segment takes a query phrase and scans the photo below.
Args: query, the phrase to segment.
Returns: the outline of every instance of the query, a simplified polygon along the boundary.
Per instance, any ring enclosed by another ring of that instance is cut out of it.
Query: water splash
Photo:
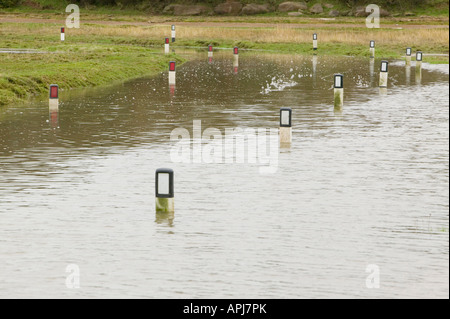
[[[286,76],[277,77],[277,76],[272,77],[271,82],[266,84],[266,87],[262,86],[261,94],[268,94],[271,92],[278,91],[282,91],[286,88],[288,87],[292,87],[298,84],[298,82],[293,81],[294,75],[292,75],[289,80]]]

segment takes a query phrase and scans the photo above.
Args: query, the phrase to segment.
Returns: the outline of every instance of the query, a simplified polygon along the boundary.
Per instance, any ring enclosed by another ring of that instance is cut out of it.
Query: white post
[[[65,41],[65,29],[63,26],[61,29],[61,41]]]
[[[52,84],[51,86],[50,84],[49,95],[49,108],[50,112],[58,111],[59,107],[59,89],[58,85],[54,84]]]
[[[374,58],[370,58],[370,71],[369,69],[370,77],[370,86],[374,85],[373,84],[374,78],[374,72],[375,60]]]
[[[334,105],[335,109],[340,109],[343,107],[344,99],[343,77],[343,75],[341,74],[335,74],[334,77]]]
[[[213,57],[213,47],[214,46],[210,45],[208,47],[208,57],[211,58]]]
[[[407,48],[406,51],[406,66],[411,66],[411,60],[412,50],[411,48]]]
[[[172,25],[171,28],[171,32],[172,42],[176,42],[175,41],[176,36],[175,25]]]
[[[174,174],[173,169],[161,168],[156,170],[155,175],[155,191],[156,197],[155,203],[157,213],[174,213]]]
[[[166,37],[165,40],[165,54],[169,54],[170,50],[169,38]]]
[[[238,72],[239,62],[239,51],[238,47],[234,47],[233,52],[233,69],[235,74],[239,73]]]
[[[375,41],[371,40],[370,43],[370,57],[373,58],[375,57]]]
[[[169,85],[175,85],[176,83],[176,62],[172,61],[170,62],[169,63]]]
[[[419,50],[416,54],[416,62],[415,73],[416,83],[419,84],[421,83],[422,77],[422,67],[423,53],[420,51]]]
[[[280,144],[282,145],[286,145],[291,144],[292,140],[292,110],[291,108],[283,107],[284,108],[280,108],[280,130],[279,128]]]
[[[318,48],[318,38],[316,33],[314,33],[313,36],[313,49],[315,52]]]
[[[379,88],[387,88],[388,84],[388,61],[381,61],[380,76]]]

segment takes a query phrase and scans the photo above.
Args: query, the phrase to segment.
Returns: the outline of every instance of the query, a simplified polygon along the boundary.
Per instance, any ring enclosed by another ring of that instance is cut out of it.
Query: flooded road
[[[375,61],[373,72],[367,59],[300,56],[242,52],[238,68],[233,67],[232,52],[220,50],[209,62],[206,53],[198,53],[195,60],[177,68],[176,88],[169,88],[167,72],[155,77],[139,79],[109,87],[60,93],[60,111],[49,115],[47,100],[0,109],[0,298],[387,298],[448,298],[449,264],[449,67],[424,64],[421,81],[417,83],[414,66],[408,71],[402,61],[390,61],[388,94],[381,94],[378,87],[379,59]],[[224,133],[227,128],[278,128],[280,107],[289,107],[293,110],[291,147],[277,150],[277,170],[270,174],[260,174],[261,163],[214,163],[174,162],[170,154],[175,144],[170,138],[173,129],[184,128],[193,135],[193,121],[201,121],[202,129],[214,128]],[[175,170],[175,218],[155,214],[154,172],[159,167],[169,167]],[[333,108],[333,73],[344,73],[344,106],[340,111]],[[79,290],[70,286],[71,264],[79,270]]]

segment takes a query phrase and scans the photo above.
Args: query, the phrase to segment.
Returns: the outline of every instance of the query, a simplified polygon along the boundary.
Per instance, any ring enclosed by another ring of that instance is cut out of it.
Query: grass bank
[[[162,39],[170,34],[170,24],[174,22],[166,20],[158,23],[131,24],[127,22],[120,23],[84,22],[80,29],[66,29],[66,41],[62,44],[59,38],[59,30],[63,23],[57,23],[53,21],[28,23],[22,22],[0,22],[0,48],[40,50],[44,53],[22,54],[0,53],[0,105],[15,103],[26,100],[33,95],[46,93],[50,84],[55,83],[60,85],[61,89],[98,86],[156,73],[167,69],[168,60],[185,61],[176,55],[162,55]],[[402,57],[406,47],[412,47],[414,51],[419,50],[425,52],[425,61],[435,63],[448,63],[448,56],[433,56],[429,54],[449,54],[449,29],[428,27],[404,29],[391,28],[375,29],[349,26],[343,27],[324,24],[319,26],[277,25],[273,23],[262,24],[252,27],[231,23],[212,24],[207,23],[187,22],[190,18],[185,18],[182,24],[177,25],[177,39],[176,46],[205,47],[210,44],[216,47],[227,48],[238,46],[243,49],[276,51],[281,53],[312,54],[312,33],[319,33],[319,55],[341,55],[369,57],[368,43],[371,39],[377,42],[376,56],[393,59]]]
[[[0,48],[28,48],[37,49],[37,53],[18,54],[14,53],[0,53],[0,106],[24,101],[35,95],[46,94],[50,84],[58,84],[62,91],[73,88],[90,87],[112,84],[116,82],[153,74],[166,70],[170,59],[183,63],[183,59],[175,55],[163,55],[160,50],[146,48],[134,45],[116,45],[112,46],[105,43],[94,44],[87,42],[83,42],[80,38],[65,44],[56,44],[46,37],[36,38],[31,35],[24,35],[19,41],[17,37],[6,37],[2,34],[0,42]],[[26,28],[35,28],[31,26]]]
[[[59,33],[50,31],[52,27],[44,25],[26,24],[1,24],[0,29],[0,48],[15,49],[34,49],[37,53],[0,53],[0,106],[24,101],[35,95],[47,93],[50,84],[58,84],[62,90],[75,88],[99,86],[143,76],[155,74],[167,69],[168,63],[171,59],[182,63],[185,60],[175,55],[162,55],[161,50],[142,47],[138,45],[127,44],[119,45],[120,41],[114,45],[112,39],[104,38],[97,42],[93,40],[87,41],[84,36],[76,36],[62,44],[59,40]]]

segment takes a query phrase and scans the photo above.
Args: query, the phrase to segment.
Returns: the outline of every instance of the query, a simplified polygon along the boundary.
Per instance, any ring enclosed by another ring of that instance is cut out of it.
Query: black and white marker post
[[[279,132],[280,144],[283,145],[290,145],[292,141],[292,109],[287,107],[284,107],[280,108],[280,127]]]
[[[382,88],[387,88],[388,84],[388,69],[389,65],[388,61],[383,61],[385,60],[381,61],[380,74],[380,78],[379,87]]]
[[[176,36],[176,34],[175,25],[172,25],[171,28],[171,32],[172,42],[175,42]]]
[[[315,52],[318,48],[318,37],[316,33],[314,33],[313,36],[313,49]]]
[[[389,63],[390,62],[382,60],[384,61],[381,61],[380,71],[379,88],[380,95],[385,95],[387,94],[388,80],[388,73]]]
[[[372,40],[370,42],[370,56],[371,58],[375,58],[375,42],[376,41]]]
[[[411,59],[412,53],[412,49],[408,47],[407,49],[406,47],[406,66],[411,66]]]
[[[370,86],[372,87],[374,81],[375,67],[375,58],[371,57],[370,60],[369,68],[370,80]]]
[[[156,201],[155,199],[157,213],[175,213],[174,194],[174,177],[173,170],[169,168],[158,168],[155,173],[155,187]]]
[[[419,84],[421,83],[422,77],[422,66],[423,54],[421,51],[417,51],[419,52],[416,52],[416,60],[415,73],[416,83]]]
[[[334,105],[335,109],[339,110],[343,107],[344,99],[344,95],[343,80],[344,76],[341,74],[335,74],[334,77]]]

